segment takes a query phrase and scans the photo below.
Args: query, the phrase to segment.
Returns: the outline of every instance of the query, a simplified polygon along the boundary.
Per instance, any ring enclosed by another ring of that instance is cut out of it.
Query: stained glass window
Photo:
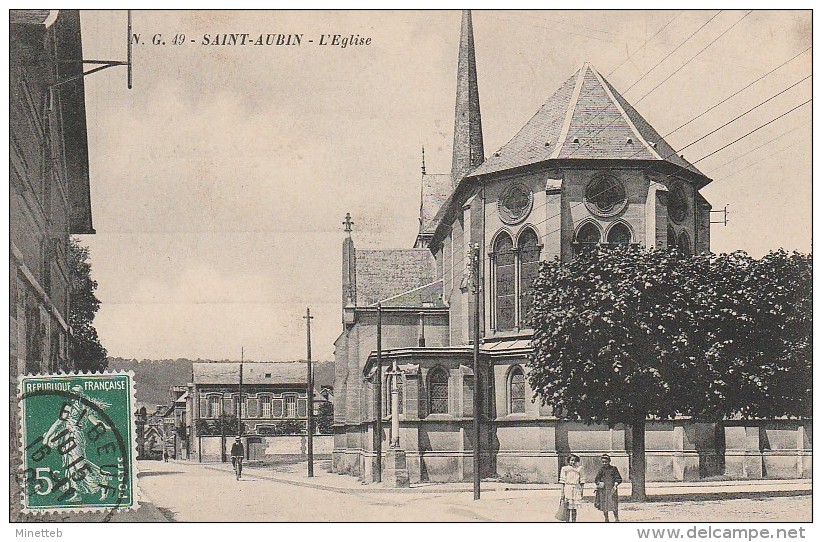
[[[629,229],[625,224],[619,223],[613,225],[609,231],[607,237],[607,242],[610,244],[629,244],[631,241],[631,233]]]
[[[691,243],[689,237],[687,233],[683,231],[680,233],[679,238],[678,245],[678,249],[682,254],[687,256],[691,254]]]
[[[528,324],[529,313],[533,304],[534,282],[538,276],[539,272],[539,265],[540,249],[538,239],[536,234],[532,229],[528,229],[523,232],[519,239],[520,283],[520,317],[521,327],[529,327]]]
[[[430,414],[444,414],[448,413],[448,374],[443,368],[439,367],[432,370],[429,380],[429,392]]]
[[[594,248],[601,242],[601,235],[599,230],[595,224],[588,222],[579,229],[576,235],[574,247],[575,253],[578,254],[583,251]]]
[[[673,249],[677,247],[677,240],[675,232],[671,226],[668,226],[667,231],[667,246],[669,249]]]
[[[682,187],[677,183],[669,193],[668,202],[668,209],[669,215],[674,222],[678,224],[684,220],[688,212],[688,203],[686,194]]]
[[[513,250],[513,240],[506,234],[501,234],[494,244],[496,288],[496,330],[509,330],[514,328],[515,322],[515,256]]]
[[[515,367],[512,371],[510,379],[510,398],[511,402],[510,411],[512,413],[525,413],[525,378],[524,373],[521,367]]]
[[[590,181],[585,190],[585,201],[589,209],[596,214],[604,216],[611,216],[621,211],[626,201],[626,195],[625,190],[621,182],[615,177],[611,175],[603,175],[596,177]]]

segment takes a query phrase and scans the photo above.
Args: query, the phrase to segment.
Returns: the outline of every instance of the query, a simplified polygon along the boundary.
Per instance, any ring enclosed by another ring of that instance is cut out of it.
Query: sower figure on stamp
[[[92,494],[100,491],[100,502],[108,497],[110,486],[106,485],[107,477],[100,467],[87,459],[86,448],[87,442],[83,424],[87,423],[92,427],[105,427],[95,414],[81,402],[80,398],[85,398],[83,388],[77,384],[72,390],[78,398],[66,403],[55,421],[43,436],[43,441],[60,453],[65,478],[74,491],[66,502],[76,502],[81,500],[80,494]],[[110,407],[105,402],[90,398],[88,399],[101,408]]]
[[[568,459],[568,464],[562,467],[559,481],[562,486],[563,497],[567,503],[568,513],[565,520],[567,522],[576,522],[577,518],[577,510],[582,501],[583,495],[583,482],[579,465],[580,457],[572,453]]]
[[[609,454],[602,454],[601,459],[602,465],[596,476],[595,481],[597,489],[595,497],[595,505],[603,512],[606,522],[610,522],[608,512],[612,511],[616,522],[619,522],[618,503],[618,485],[622,483],[622,478],[617,468],[611,465],[611,460]]]

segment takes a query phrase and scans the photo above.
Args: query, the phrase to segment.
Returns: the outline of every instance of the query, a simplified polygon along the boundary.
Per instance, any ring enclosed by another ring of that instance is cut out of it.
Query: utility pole
[[[242,437],[242,408],[244,403],[243,398],[243,394],[242,390],[243,386],[243,373],[244,351],[244,347],[241,347],[241,359],[239,369],[239,401],[237,407],[238,426],[237,433],[237,437]]]
[[[308,477],[314,477],[313,452],[313,375],[312,364],[311,341],[311,325],[310,323],[313,318],[310,314],[310,308],[307,307],[305,316],[303,317],[306,321],[307,373],[307,441],[308,467]]]
[[[480,314],[480,248],[478,244],[474,244],[471,251],[472,281],[474,308],[473,353],[473,370],[474,376],[473,399],[473,500],[480,500],[480,429],[481,397],[480,390],[481,384],[479,365]]]
[[[377,351],[376,386],[375,394],[376,404],[376,413],[375,434],[376,440],[375,444],[376,458],[376,482],[382,482],[382,357],[381,353],[382,347],[382,310],[381,303],[377,303]]]

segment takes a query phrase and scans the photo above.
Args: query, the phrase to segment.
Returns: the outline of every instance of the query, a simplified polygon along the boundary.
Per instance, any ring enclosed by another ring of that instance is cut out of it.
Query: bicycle
[[[233,468],[235,472],[236,477],[237,481],[241,479],[242,471],[243,457],[233,456],[232,459]]]

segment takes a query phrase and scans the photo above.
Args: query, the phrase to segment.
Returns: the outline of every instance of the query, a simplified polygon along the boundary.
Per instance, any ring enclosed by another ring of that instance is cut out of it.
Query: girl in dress
[[[562,484],[562,494],[567,504],[569,514],[566,518],[566,522],[576,522],[577,516],[577,510],[582,501],[583,493],[583,482],[581,474],[580,459],[577,455],[571,454],[568,459],[568,464],[561,469],[559,482]]]

